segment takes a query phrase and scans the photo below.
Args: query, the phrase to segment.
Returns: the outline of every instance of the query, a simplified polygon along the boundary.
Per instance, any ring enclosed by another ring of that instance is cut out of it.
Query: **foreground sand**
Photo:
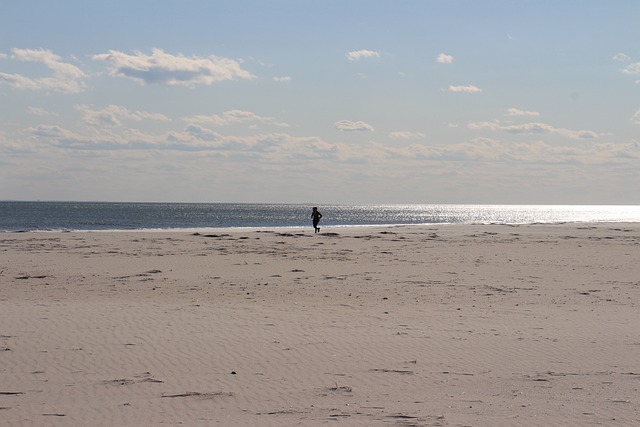
[[[584,224],[515,226],[424,226],[324,229],[320,236],[310,230],[242,231],[193,234],[185,232],[0,233],[0,426],[145,426],[168,425],[201,426],[385,425],[394,426],[619,426],[640,424],[640,224]]]

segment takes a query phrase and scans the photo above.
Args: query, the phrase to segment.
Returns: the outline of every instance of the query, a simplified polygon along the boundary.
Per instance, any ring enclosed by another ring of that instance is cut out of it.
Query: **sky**
[[[0,0],[0,200],[310,203],[608,204],[640,205],[640,2],[636,0],[424,0],[420,1],[344,0],[125,0]]]

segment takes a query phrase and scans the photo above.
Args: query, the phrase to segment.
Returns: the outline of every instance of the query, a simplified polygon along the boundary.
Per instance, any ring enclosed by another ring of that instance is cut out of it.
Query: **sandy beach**
[[[295,426],[337,425],[352,426],[619,426],[640,425],[640,224],[562,224],[558,225],[452,225],[350,228],[325,228],[315,236],[312,228],[263,231],[0,233],[0,426]]]

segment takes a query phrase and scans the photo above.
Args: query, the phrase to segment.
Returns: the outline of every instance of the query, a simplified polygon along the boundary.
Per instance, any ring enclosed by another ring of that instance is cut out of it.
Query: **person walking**
[[[322,214],[319,212],[317,207],[313,207],[311,217],[313,222],[313,226],[316,233],[320,232],[320,228],[318,226],[319,223],[321,218],[322,218]]]

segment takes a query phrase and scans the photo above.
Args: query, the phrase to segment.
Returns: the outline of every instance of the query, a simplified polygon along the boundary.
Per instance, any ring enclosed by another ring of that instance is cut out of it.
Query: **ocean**
[[[94,231],[107,230],[191,230],[233,228],[270,228],[311,227],[311,206],[306,204],[165,203],[60,202],[0,201],[0,231]],[[317,205],[323,216],[321,227],[334,227],[419,224],[517,224],[583,222],[640,222],[640,206],[552,206],[504,205],[459,205],[400,204],[394,205]]]

